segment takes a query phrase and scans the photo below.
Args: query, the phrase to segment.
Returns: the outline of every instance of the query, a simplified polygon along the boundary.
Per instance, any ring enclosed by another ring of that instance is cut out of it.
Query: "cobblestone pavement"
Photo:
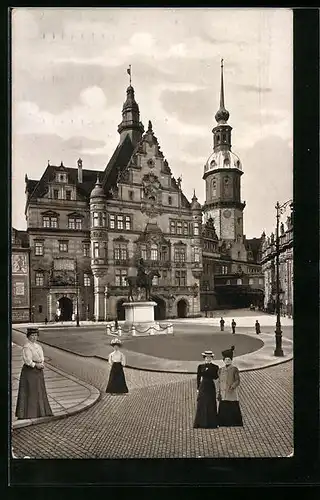
[[[129,391],[129,395],[113,396],[105,393],[97,404],[84,412],[60,421],[54,421],[27,428],[14,430],[12,434],[12,444],[18,456],[28,455],[32,458],[170,458],[197,457],[268,457],[287,456],[293,449],[292,388],[292,361],[266,369],[243,373],[241,377],[240,400],[244,421],[244,428],[193,429],[193,421],[196,404],[196,387],[195,376],[189,375],[146,372],[128,369],[125,370]],[[105,390],[108,372],[107,363],[83,358],[81,368],[83,377],[94,379],[97,386]],[[76,372],[77,360],[69,353],[58,353],[67,356],[72,370]],[[51,347],[50,358],[54,353],[55,349]]]

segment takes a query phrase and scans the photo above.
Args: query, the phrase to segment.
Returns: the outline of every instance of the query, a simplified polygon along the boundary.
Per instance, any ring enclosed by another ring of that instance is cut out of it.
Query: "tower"
[[[215,116],[217,124],[212,130],[213,136],[213,152],[210,156],[205,165],[203,178],[206,184],[206,194],[204,207],[203,209],[205,222],[212,216],[215,227],[219,239],[233,241],[242,241],[243,237],[243,212],[245,205],[240,199],[241,191],[240,181],[243,173],[241,162],[238,156],[231,151],[231,135],[232,127],[227,123],[230,115],[225,107],[224,96],[223,61],[221,59],[221,76],[220,107]]]
[[[131,78],[130,80],[130,84],[127,90],[127,96],[126,100],[123,105],[122,114],[122,121],[118,127],[118,131],[120,135],[120,142],[122,142],[127,135],[129,135],[134,146],[141,140],[144,129],[142,122],[140,121],[140,117],[139,106],[135,100],[134,93],[134,89],[131,85]]]
[[[106,217],[106,197],[98,176],[95,186],[90,195],[90,222],[91,250],[91,267],[94,278],[94,313],[95,321],[104,320],[106,315],[105,298],[105,277],[107,269],[107,248]]]

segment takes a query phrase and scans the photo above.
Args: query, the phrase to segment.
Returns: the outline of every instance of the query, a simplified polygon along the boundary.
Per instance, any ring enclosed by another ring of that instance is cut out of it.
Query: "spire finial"
[[[220,100],[220,108],[224,108],[224,89],[223,72],[223,57],[221,60],[221,83]]]
[[[100,175],[101,174],[97,173],[96,186],[97,184],[100,185]]]
[[[152,132],[152,123],[150,119],[148,122],[148,132]]]
[[[131,87],[131,64],[130,64],[127,70],[127,72],[129,76],[129,84]]]

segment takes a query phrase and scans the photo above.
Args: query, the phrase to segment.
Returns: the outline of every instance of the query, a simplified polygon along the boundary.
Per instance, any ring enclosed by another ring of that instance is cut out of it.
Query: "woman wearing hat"
[[[240,384],[240,377],[238,368],[232,365],[233,354],[235,347],[231,346],[232,348],[222,351],[222,355],[225,366],[219,369],[219,390],[218,395],[219,405],[218,416],[219,426],[233,427],[234,426],[243,426],[242,416],[239,404],[238,392],[237,389]]]
[[[198,393],[196,414],[194,422],[194,428],[214,428],[218,427],[217,412],[216,391],[214,379],[218,379],[218,371],[219,367],[213,363],[214,356],[212,351],[206,351],[202,353],[204,359],[204,363],[198,366],[197,375],[197,391]]]
[[[121,343],[120,339],[113,339],[111,342],[111,346],[113,346],[114,350],[109,356],[108,361],[111,366],[111,369],[108,383],[106,391],[108,393],[117,394],[121,394],[128,393],[128,389],[126,383],[123,368],[125,366],[126,362],[124,354],[120,351]]]
[[[38,342],[38,328],[27,328],[27,342],[24,346],[22,351],[23,365],[20,376],[18,393],[15,416],[19,419],[26,419],[35,418],[53,415],[48,399],[46,390],[43,370],[44,368],[44,356],[42,347]]]

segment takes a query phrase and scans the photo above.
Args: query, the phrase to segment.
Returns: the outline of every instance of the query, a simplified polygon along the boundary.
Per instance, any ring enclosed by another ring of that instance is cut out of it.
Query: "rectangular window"
[[[115,227],[115,217],[114,215],[110,215],[109,218],[109,225],[110,229],[114,229]]]
[[[57,217],[51,217],[51,228],[57,228],[58,226],[58,224]]]
[[[125,229],[127,230],[131,230],[131,220],[130,216],[126,216],[125,219]]]
[[[168,196],[168,204],[171,205],[172,205],[172,197],[170,196]]]
[[[195,262],[200,262],[200,252],[199,248],[195,248],[194,254],[194,258]]]
[[[97,212],[93,212],[93,225],[94,227],[98,227],[99,225],[99,213]]]
[[[53,191],[53,197],[54,199],[58,199],[59,197],[59,190],[55,189]]]
[[[146,246],[141,246],[141,259],[142,257],[145,261],[147,258],[147,250]]]
[[[183,233],[184,235],[188,235],[189,233],[189,229],[188,225],[189,226],[187,222],[184,222],[183,225]]]
[[[71,199],[71,192],[72,191],[68,190],[66,192],[66,200],[70,201]]]
[[[123,225],[123,217],[124,216],[120,215],[117,218],[117,229],[123,230],[124,226]]]
[[[195,222],[194,221],[193,228],[193,232],[195,236],[198,236],[199,234],[199,223]]]
[[[127,260],[127,246],[125,245],[121,245],[120,250],[120,259],[123,260]]]
[[[115,272],[115,282],[116,286],[124,287],[127,286],[127,279],[126,281],[127,275],[127,270],[122,270],[116,269]]]
[[[59,245],[59,251],[62,252],[68,252],[68,242],[61,242],[60,240]]]
[[[114,260],[120,260],[120,248],[119,246],[115,246],[114,251]]]
[[[48,228],[50,227],[50,217],[44,216],[43,217],[43,227]]]
[[[41,242],[35,242],[35,255],[42,256],[43,254],[43,243]]]
[[[36,272],[35,278],[35,282],[36,286],[44,286],[44,274],[41,272]]]
[[[83,256],[85,257],[89,257],[90,255],[90,243],[84,243],[83,246]]]
[[[131,190],[129,190],[129,200],[133,200],[134,198],[134,192]]]
[[[249,278],[249,285],[253,285],[254,283],[254,279],[253,278]]]
[[[156,246],[152,245],[151,250],[151,260],[155,261],[158,260],[158,248]]]
[[[177,224],[177,234],[180,235],[182,234],[182,222],[178,221]]]
[[[186,286],[186,271],[176,271],[175,274],[175,286],[181,286],[179,287]]]
[[[163,246],[161,250],[161,260],[164,261],[168,261],[168,248],[164,246]]]
[[[81,218],[77,218],[76,220],[75,218],[75,227],[77,230],[81,230],[82,228],[82,220]]]
[[[264,281],[263,278],[259,278],[259,282],[258,280],[259,285],[263,285]]]
[[[167,278],[167,270],[163,270],[162,273],[162,278],[165,279]]]
[[[175,234],[176,231],[175,226],[175,221],[170,221],[170,232],[171,234]]]
[[[84,274],[84,286],[86,287],[90,287],[91,285],[91,279],[89,274],[85,273]]]
[[[94,258],[99,258],[99,242],[93,242],[93,250]]]
[[[242,285],[242,279],[238,278],[237,281],[237,285]]]
[[[186,256],[185,252],[185,248],[179,247],[177,249],[176,247],[174,254],[174,258],[175,262],[182,263],[180,262],[185,262],[185,258]]]
[[[71,218],[69,218],[68,224],[68,228],[71,229],[75,229],[75,219]]]

